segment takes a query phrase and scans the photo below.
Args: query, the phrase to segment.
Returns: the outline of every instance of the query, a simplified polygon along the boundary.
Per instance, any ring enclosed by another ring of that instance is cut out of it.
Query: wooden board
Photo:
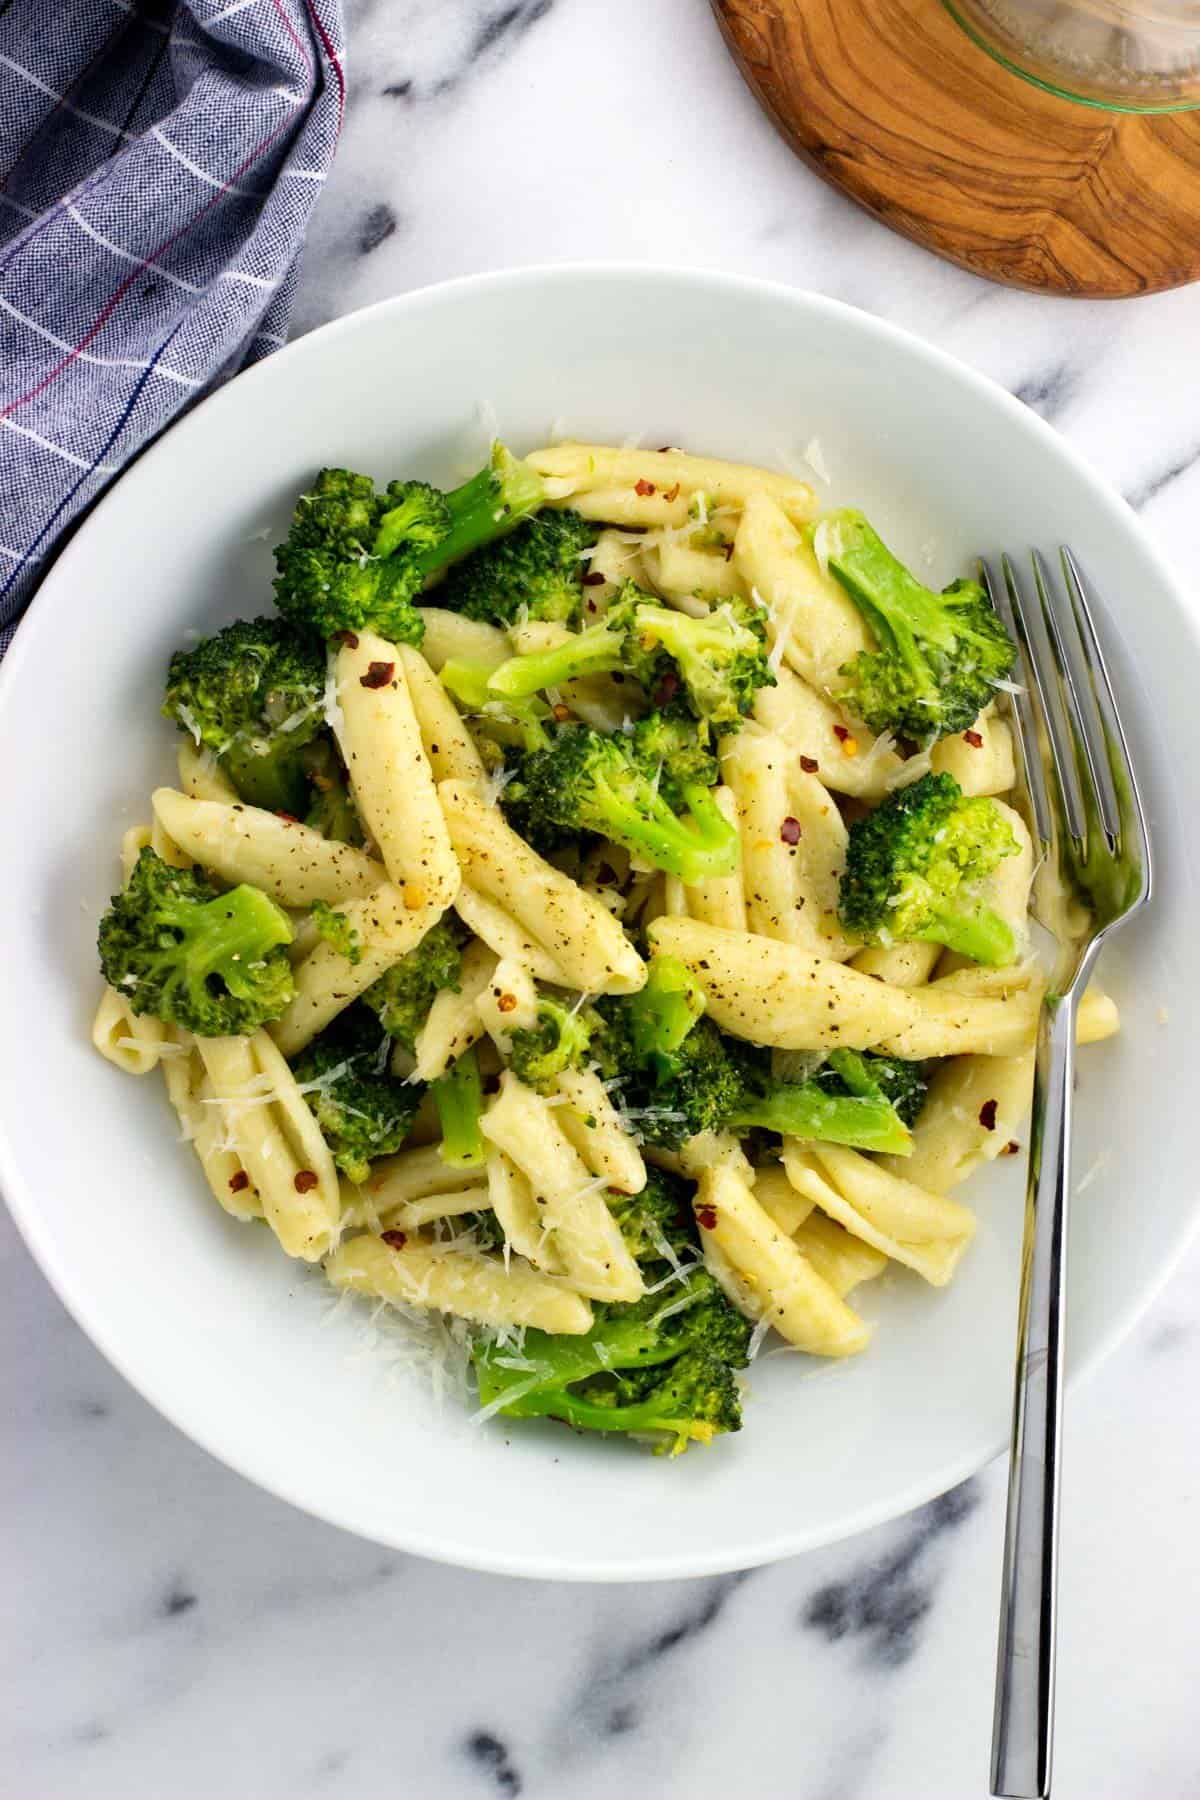
[[[1172,288],[1200,278],[1200,112],[1148,117],[1112,114],[1059,99],[1010,74],[979,49],[935,0],[713,0],[718,20],[744,76],[793,148],[822,176],[892,228],[979,275],[1028,289],[1114,299]]]

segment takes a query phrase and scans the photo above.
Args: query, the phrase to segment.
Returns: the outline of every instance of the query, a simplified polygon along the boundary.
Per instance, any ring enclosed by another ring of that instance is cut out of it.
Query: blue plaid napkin
[[[282,344],[307,223],[334,154],[345,100],[339,0],[75,0],[67,7],[36,0],[0,0],[0,653],[7,647],[21,611],[65,532],[135,454],[213,383]]]

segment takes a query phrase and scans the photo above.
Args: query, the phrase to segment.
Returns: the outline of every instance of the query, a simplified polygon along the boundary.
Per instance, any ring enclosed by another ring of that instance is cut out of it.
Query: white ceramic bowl
[[[675,1462],[549,1426],[471,1426],[453,1398],[438,1408],[421,1382],[364,1351],[362,1315],[326,1316],[320,1282],[287,1262],[265,1232],[237,1227],[214,1206],[177,1135],[158,1077],[132,1081],[98,1059],[86,1038],[98,987],[94,927],[116,878],[116,841],[172,767],[174,731],[156,716],[166,656],[186,635],[270,606],[271,553],[295,495],[320,463],[449,480],[484,449],[479,410],[519,449],[563,432],[617,443],[628,435],[776,466],[817,437],[833,479],[829,498],[862,504],[896,548],[943,582],[997,547],[1071,542],[1107,600],[1116,667],[1152,812],[1161,878],[1152,912],[1122,939],[1104,972],[1123,1009],[1123,1036],[1084,1055],[1076,1166],[1085,1180],[1072,1231],[1070,1355],[1076,1371],[1108,1350],[1153,1295],[1181,1251],[1194,1214],[1195,1057],[1189,1030],[1200,1009],[1200,956],[1195,927],[1197,835],[1184,824],[1177,770],[1197,767],[1198,638],[1181,593],[1128,510],[1042,422],[1006,394],[917,340],[840,304],[776,287],[710,275],[611,269],[536,270],[461,281],[402,297],[328,326],[260,365],[201,405],[127,474],[54,565],[2,671],[0,729],[8,853],[0,897],[4,1003],[0,1027],[0,1179],[21,1230],[51,1282],[102,1351],[167,1417],[235,1469],[314,1514],[401,1549],[501,1572],[586,1579],[682,1576],[751,1565],[829,1541],[901,1512],[967,1475],[1003,1445],[1008,1418],[1023,1177],[1010,1165],[971,1184],[981,1230],[952,1287],[940,1294],[903,1272],[862,1290],[862,1309],[878,1326],[865,1356],[833,1367],[782,1354],[755,1365],[743,1434]]]

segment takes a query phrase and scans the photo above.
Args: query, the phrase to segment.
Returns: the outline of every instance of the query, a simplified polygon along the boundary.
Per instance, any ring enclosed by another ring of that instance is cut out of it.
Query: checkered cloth
[[[282,344],[307,222],[334,154],[345,99],[339,0],[24,0],[0,0],[0,653],[62,535],[134,455],[215,382]]]

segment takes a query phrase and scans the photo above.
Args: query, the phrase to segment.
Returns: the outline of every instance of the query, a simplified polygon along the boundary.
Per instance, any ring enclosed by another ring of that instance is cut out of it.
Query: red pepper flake
[[[500,1014],[507,1014],[516,1009],[518,1002],[516,996],[510,993],[503,993],[498,996],[497,1004]]]
[[[582,585],[586,587],[604,585],[606,578],[602,572],[590,570],[582,576]]]
[[[669,490],[664,491],[663,498],[668,502],[672,502],[677,499],[681,490],[681,483],[677,480],[673,487]]]
[[[294,1188],[300,1193],[307,1193],[318,1185],[318,1176],[314,1171],[307,1169],[301,1169],[294,1174],[293,1181]]]
[[[358,647],[359,639],[357,634],[349,630],[341,630],[332,633],[330,641],[351,649]]]
[[[707,1204],[701,1204],[694,1208],[695,1216],[698,1223],[703,1229],[714,1230],[717,1224],[717,1212],[714,1206]]]
[[[819,768],[819,763],[817,759],[802,754],[799,759],[801,769],[806,773],[812,774],[817,772]]]
[[[597,610],[597,606],[595,601],[589,598],[585,602],[586,611],[590,613],[595,613]]]
[[[245,1170],[238,1170],[229,1180],[228,1185],[230,1192],[237,1193],[245,1190],[250,1184],[248,1175]]]
[[[671,670],[664,674],[653,692],[652,697],[655,705],[660,708],[665,707],[672,701],[679,691],[680,683],[678,676]]]
[[[397,1229],[391,1229],[381,1232],[381,1240],[395,1250],[401,1250],[406,1246],[407,1236],[404,1231]]]
[[[570,718],[570,709],[564,704],[560,702],[554,705],[552,709],[552,714],[555,720],[560,723],[564,722]]]
[[[983,1103],[979,1113],[979,1122],[987,1131],[995,1130],[998,1106],[997,1099],[989,1099]]]
[[[799,843],[801,835],[801,827],[799,822],[794,816],[788,815],[782,821],[779,833],[780,838],[785,844],[793,846]]]
[[[297,816],[282,810],[278,810],[276,816],[287,824],[299,824],[300,820]]]
[[[972,747],[977,749],[983,747],[983,739],[981,734],[972,728],[963,732],[962,735],[965,742]]]
[[[395,668],[395,662],[371,661],[367,673],[360,677],[360,685],[368,689],[379,689],[389,684],[393,679]]]
[[[843,743],[847,741],[851,734],[848,728],[840,724],[835,723],[832,727],[833,732],[839,741]]]
[[[1001,1154],[1008,1156],[1016,1155],[1020,1152],[1021,1146],[1017,1140],[1010,1140],[1003,1148]]]
[[[652,495],[657,491],[655,484],[645,480],[644,478],[640,478],[635,484],[635,491],[639,496],[646,497]]]

